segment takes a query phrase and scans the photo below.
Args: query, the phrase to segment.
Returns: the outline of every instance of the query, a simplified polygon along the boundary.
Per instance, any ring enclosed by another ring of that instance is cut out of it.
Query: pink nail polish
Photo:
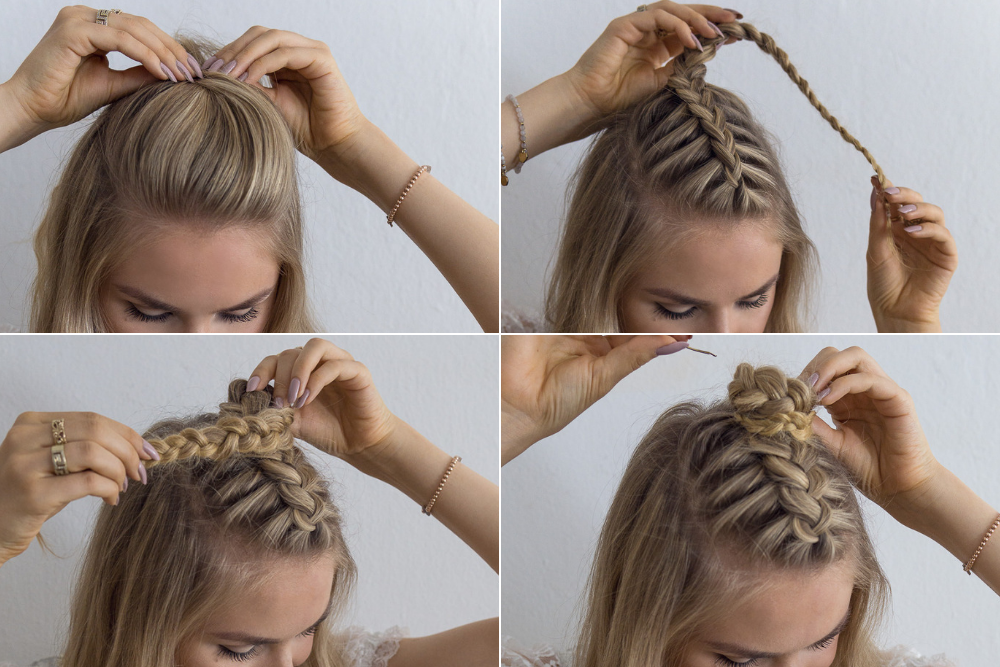
[[[672,354],[680,351],[688,347],[689,343],[686,341],[680,341],[661,347],[656,350],[656,354],[660,356]]]
[[[904,228],[904,231],[911,233],[917,232],[922,230],[922,226],[920,225],[914,225],[916,226],[912,226]]]
[[[177,83],[177,80],[175,76],[172,72],[166,65],[161,62],[160,65],[163,71],[173,83]]]
[[[310,390],[306,389],[306,390],[302,395],[296,402],[294,406],[297,409],[304,407],[305,404],[308,399],[310,394]]]
[[[873,186],[870,198],[871,211],[874,213],[877,200],[877,193],[875,187]]]
[[[252,376],[247,383],[246,391],[255,391],[258,387],[260,383],[260,377],[256,376]]]
[[[223,67],[221,71],[225,74],[229,74],[236,66],[236,61],[232,60]]]
[[[195,74],[198,78],[204,78],[202,70],[197,61],[189,53],[187,60],[192,70],[194,70]]]
[[[917,206],[910,204],[899,207],[898,213],[903,214],[911,213],[917,210]]]
[[[899,194],[900,190],[898,188],[894,187],[889,187],[891,188],[886,188],[884,192],[889,195],[895,195]]]
[[[696,35],[692,34],[692,37],[696,43],[697,47],[700,52],[704,52],[704,49],[700,41]]]
[[[715,23],[709,22],[709,24],[719,37],[725,39],[725,35]]]
[[[143,439],[143,449],[152,459],[157,461],[162,460],[156,449],[147,441]]]
[[[141,480],[144,485],[148,483],[147,472],[144,464],[140,461],[139,468],[139,473]]]
[[[218,71],[222,68],[225,63],[222,59],[218,59],[209,67],[209,71]]]
[[[177,66],[184,74],[187,81],[193,83],[193,79],[190,72],[185,65],[179,61],[175,61]]]
[[[299,378],[294,378],[290,381],[289,385],[287,397],[289,404],[292,405],[298,397],[298,393],[301,385]]]
[[[743,14],[732,9],[725,9],[724,7],[724,11],[727,11],[737,16],[738,21],[743,19]]]
[[[284,407],[284,400],[280,397],[275,397],[274,399],[274,403],[276,407],[280,409]]]
[[[831,390],[829,387],[818,393],[817,396],[817,402],[821,401],[830,394]]]
[[[244,82],[246,81],[249,73],[248,71],[241,75],[238,79],[239,81]]]
[[[811,387],[815,387],[816,384],[819,378],[819,374],[818,373],[814,373],[808,378],[808,383]]]
[[[214,63],[218,58],[214,55],[207,58],[201,66],[203,71],[209,70],[210,66],[214,64]]]
[[[123,493],[127,491],[128,487],[128,483],[129,481],[127,477],[126,477],[123,484],[123,489],[122,491]]]

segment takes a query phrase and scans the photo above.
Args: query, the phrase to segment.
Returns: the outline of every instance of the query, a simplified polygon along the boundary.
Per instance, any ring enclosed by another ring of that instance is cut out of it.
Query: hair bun
[[[812,420],[814,416],[815,395],[811,387],[801,380],[787,377],[781,369],[771,366],[754,367],[746,362],[737,367],[733,380],[728,387],[729,399],[735,411],[734,419],[752,434],[773,436],[785,431],[798,440],[805,440],[812,436]]]
[[[220,415],[244,417],[256,415],[271,407],[273,390],[269,385],[258,390],[247,392],[247,379],[236,379],[231,382],[228,389],[228,402],[220,405]]]

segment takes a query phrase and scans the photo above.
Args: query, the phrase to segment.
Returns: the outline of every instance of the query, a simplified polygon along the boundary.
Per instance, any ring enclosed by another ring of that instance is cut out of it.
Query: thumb
[[[134,92],[143,86],[155,82],[160,81],[143,66],[139,65],[122,71],[111,71],[108,80],[108,104],[124,96]]]
[[[643,335],[631,337],[624,341],[621,336],[609,340],[613,349],[595,362],[595,386],[601,397],[612,389],[620,380],[658,356],[664,356],[678,352],[688,347],[687,339],[691,336],[663,336]]]
[[[872,177],[873,187],[871,197],[871,212],[869,232],[868,253],[869,259],[877,264],[883,262],[891,257],[890,246],[893,241],[891,237],[891,229],[887,221],[885,202],[880,186],[876,178]]]

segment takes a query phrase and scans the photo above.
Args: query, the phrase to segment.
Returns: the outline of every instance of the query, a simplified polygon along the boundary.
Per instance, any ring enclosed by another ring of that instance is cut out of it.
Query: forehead
[[[777,235],[775,225],[767,221],[749,220],[737,222],[717,222],[713,221],[692,223],[693,228],[674,238],[664,238],[654,251],[640,265],[637,278],[642,288],[668,287],[675,291],[705,300],[727,300],[739,298],[756,290],[777,274],[781,266],[783,246]]]
[[[759,574],[761,587],[758,593],[729,607],[700,630],[700,639],[705,642],[745,646],[761,652],[784,654],[799,651],[822,639],[842,621],[849,608],[854,586],[855,572],[854,564],[846,561],[812,571],[776,570]]]
[[[266,233],[240,226],[230,226],[207,232],[190,225],[181,224],[164,228],[128,253],[112,273],[112,282],[134,288],[168,303],[193,311],[211,311],[228,308],[273,285],[277,279],[279,266],[268,246],[269,239]]]

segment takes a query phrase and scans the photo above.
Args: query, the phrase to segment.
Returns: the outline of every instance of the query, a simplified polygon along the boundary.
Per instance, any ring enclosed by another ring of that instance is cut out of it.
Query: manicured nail
[[[819,378],[819,374],[818,373],[814,373],[808,378],[808,383],[811,387],[815,387],[816,384]]]
[[[821,402],[824,398],[830,394],[831,388],[828,387],[822,391],[817,394],[817,402]]]
[[[920,225],[915,225],[917,226],[912,226],[904,228],[904,231],[911,233],[917,232],[922,230],[922,226]]]
[[[260,377],[256,376],[252,376],[247,382],[246,391],[255,391],[260,383]]]
[[[209,70],[210,66],[213,65],[218,58],[213,55],[206,59],[201,66],[203,70]]]
[[[905,214],[913,212],[917,210],[917,206],[910,204],[902,206],[897,210],[901,214]]]
[[[221,58],[215,61],[209,68],[209,71],[219,71],[225,63]]]
[[[161,457],[155,448],[147,441],[143,440],[143,449],[153,460],[160,461]]]
[[[175,76],[172,72],[166,65],[161,62],[160,64],[163,71],[168,77],[172,82],[177,83],[177,80]]]
[[[141,461],[139,467],[139,474],[142,482],[145,486],[148,483],[147,472],[144,465]]]
[[[891,188],[886,188],[884,192],[887,194],[891,195],[895,195],[899,194],[900,190],[896,187],[889,187]]]
[[[246,81],[248,76],[249,72],[247,71],[238,78],[239,81],[244,82]]]
[[[709,22],[709,24],[712,28],[717,34],[720,37],[725,39],[726,37],[725,35],[715,23]]]
[[[736,15],[737,19],[741,20],[744,18],[743,15],[735,10],[731,9],[724,9],[724,11],[727,11],[735,15]]]
[[[229,74],[236,66],[236,61],[232,60],[223,67],[221,71],[225,74]]]
[[[275,396],[274,401],[275,406],[279,408],[283,408],[284,406],[284,400],[280,397],[276,397]]]
[[[298,409],[303,407],[308,399],[310,394],[310,390],[306,389],[302,395],[296,402],[294,408]]]
[[[697,48],[700,52],[704,52],[704,49],[700,41],[696,35],[692,34],[692,37],[696,43]]]
[[[680,341],[661,347],[656,350],[656,354],[660,356],[672,354],[680,351],[688,347],[689,343],[686,341]]]
[[[193,83],[193,79],[190,72],[185,65],[180,62],[181,61],[176,61],[177,67],[184,73],[185,77],[188,81]]]
[[[127,491],[128,487],[128,477],[126,477],[123,484],[123,489],[122,491],[123,493]]]
[[[204,76],[201,68],[193,56],[189,54],[187,60],[191,68],[195,73],[198,78],[204,78]]]
[[[290,381],[289,385],[287,397],[290,405],[294,404],[295,400],[298,398],[298,394],[301,382],[298,378],[294,378]]]
[[[873,186],[870,199],[870,203],[872,212],[874,212],[876,204],[877,198],[877,192],[875,187]]]

